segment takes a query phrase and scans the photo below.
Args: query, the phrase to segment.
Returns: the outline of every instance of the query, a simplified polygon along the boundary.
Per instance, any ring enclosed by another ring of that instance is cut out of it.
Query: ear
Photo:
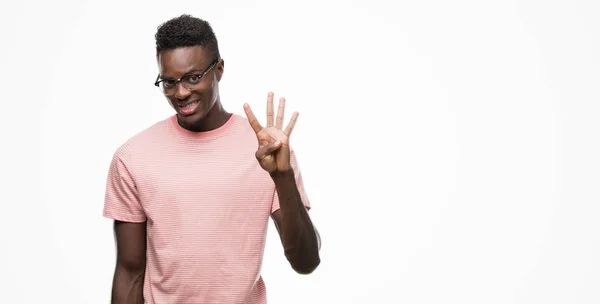
[[[223,75],[224,71],[224,61],[222,58],[217,64],[215,68],[216,68],[216,72],[217,80],[220,81]]]

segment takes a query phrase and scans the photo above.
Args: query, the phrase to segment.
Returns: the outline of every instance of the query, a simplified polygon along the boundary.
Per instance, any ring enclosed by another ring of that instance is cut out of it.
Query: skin
[[[116,267],[113,279],[111,302],[113,304],[144,304],[143,293],[143,287],[145,274],[146,260],[146,223],[132,223],[115,221],[114,228],[117,246],[117,256]]]
[[[279,234],[285,255],[291,266],[298,274],[311,274],[319,264],[320,237],[312,223],[297,188],[293,170],[290,165],[289,138],[299,114],[295,112],[285,130],[282,128],[285,108],[285,99],[280,100],[276,121],[273,116],[273,93],[269,93],[267,100],[267,124],[263,128],[255,117],[249,105],[244,105],[244,109],[250,123],[256,134],[258,147],[255,155],[262,168],[269,173],[275,184],[280,199],[280,209],[271,215]],[[143,303],[143,286],[146,263],[146,223],[130,223],[115,221],[114,229],[117,246],[117,260],[112,289],[112,304]],[[198,87],[191,91],[178,84],[176,94],[165,97],[177,113],[179,125],[188,130],[198,132],[217,129],[226,123],[232,114],[224,110],[219,97],[219,83],[224,71],[224,61],[220,60],[216,66],[203,77]],[[161,52],[157,58],[161,77],[177,79],[191,72],[198,73],[207,68],[214,58],[210,52],[200,47],[185,47]],[[193,115],[182,116],[177,105],[191,100],[200,100],[200,106]]]
[[[224,61],[220,60],[217,65],[206,74],[202,79],[199,85],[195,90],[191,91],[178,84],[176,93],[171,96],[166,96],[169,103],[177,113],[179,125],[188,130],[200,132],[216,129],[223,125],[230,118],[231,114],[225,111],[221,103],[219,93],[219,82],[223,76],[224,68]],[[177,79],[187,74],[195,73],[199,73],[205,70],[213,60],[214,56],[208,51],[200,47],[185,47],[161,52],[158,57],[159,72],[162,78],[170,78]],[[192,116],[183,116],[179,109],[178,105],[193,100],[200,100],[200,105],[198,110]]]
[[[280,236],[286,257],[293,269],[299,274],[309,274],[316,269],[320,262],[319,252],[320,248],[320,238],[313,224],[303,203],[295,180],[295,176],[290,163],[290,136],[298,118],[299,112],[293,112],[291,120],[284,130],[283,125],[285,106],[285,98],[280,99],[276,118],[274,123],[273,93],[269,92],[267,99],[267,123],[265,128],[258,122],[249,105],[245,104],[244,109],[249,122],[256,134],[258,143],[258,148],[255,155],[262,168],[269,173],[274,182],[279,197],[280,209],[271,215]]]

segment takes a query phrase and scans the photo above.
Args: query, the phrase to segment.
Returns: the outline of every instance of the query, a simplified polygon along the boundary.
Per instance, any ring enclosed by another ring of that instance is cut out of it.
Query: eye
[[[176,82],[175,80],[165,79],[162,83],[165,88],[171,88],[175,86]]]
[[[187,82],[191,84],[195,84],[199,83],[199,82],[201,78],[197,75],[191,75],[189,76],[188,76],[186,80],[187,80]]]

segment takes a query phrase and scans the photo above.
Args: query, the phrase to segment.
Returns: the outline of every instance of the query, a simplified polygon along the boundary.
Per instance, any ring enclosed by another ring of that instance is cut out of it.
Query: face
[[[199,124],[210,112],[213,107],[219,100],[219,89],[218,84],[222,76],[224,68],[224,62],[221,60],[196,83],[185,88],[182,82],[177,83],[170,92],[165,93],[165,95],[171,105],[176,111],[180,121],[187,126],[194,126]],[[189,75],[200,75],[214,62],[214,58],[210,52],[199,46],[173,49],[161,52],[158,59],[160,78],[168,80],[179,79]],[[192,76],[188,79],[196,80],[198,77]]]

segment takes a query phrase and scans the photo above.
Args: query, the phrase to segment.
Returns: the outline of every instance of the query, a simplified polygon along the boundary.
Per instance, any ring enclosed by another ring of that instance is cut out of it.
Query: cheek
[[[218,95],[218,81],[215,79],[211,79],[212,80],[211,82],[206,84],[200,92],[203,98],[204,98],[212,104],[216,99]]]
[[[211,82],[210,87],[211,92],[213,95],[214,96],[218,95],[219,91],[219,87],[218,86],[219,82],[216,78],[213,78]]]

